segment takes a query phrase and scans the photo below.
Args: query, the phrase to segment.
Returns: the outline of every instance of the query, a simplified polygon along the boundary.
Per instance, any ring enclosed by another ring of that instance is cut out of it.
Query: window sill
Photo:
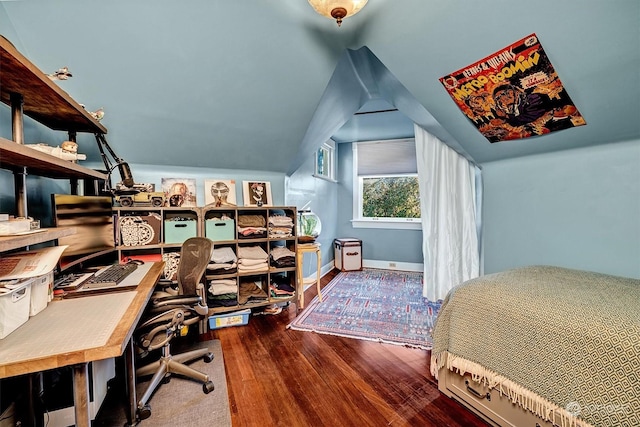
[[[422,224],[420,219],[413,220],[401,219],[396,220],[388,219],[355,219],[351,221],[353,228],[366,228],[389,229],[422,230]]]
[[[321,179],[332,183],[337,183],[338,181],[334,179],[330,178],[326,176],[315,174],[311,175],[315,178]]]

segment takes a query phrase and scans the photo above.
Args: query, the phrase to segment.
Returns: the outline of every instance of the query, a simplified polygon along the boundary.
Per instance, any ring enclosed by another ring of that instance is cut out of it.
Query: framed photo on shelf
[[[195,179],[173,178],[162,178],[161,180],[162,190],[165,194],[166,199],[165,206],[174,207],[197,207],[196,192],[196,183]]]
[[[272,206],[272,198],[270,182],[260,181],[243,181],[243,192],[244,206],[253,206],[257,207],[266,206]]]
[[[206,179],[204,182],[205,205],[211,205],[216,207],[233,206],[237,206],[236,197],[236,185],[235,180],[215,179]]]

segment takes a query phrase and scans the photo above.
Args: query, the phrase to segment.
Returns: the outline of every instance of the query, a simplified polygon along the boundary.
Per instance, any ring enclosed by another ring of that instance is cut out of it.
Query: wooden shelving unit
[[[25,57],[5,38],[0,35],[0,75],[2,84],[0,86],[0,100],[10,106],[12,94],[20,94],[23,98],[23,111],[25,115],[54,130],[73,132],[107,133],[107,129],[95,119],[52,80]]]
[[[0,252],[4,252],[16,249],[50,241],[63,237],[71,235],[75,233],[74,228],[57,229],[59,228],[50,228],[34,233],[15,236],[0,236]]]
[[[116,223],[118,239],[117,249],[119,258],[143,259],[147,256],[159,258],[166,254],[177,253],[180,249],[182,243],[165,243],[165,220],[172,217],[191,217],[197,224],[193,235],[209,237],[213,240],[216,248],[229,247],[237,256],[239,247],[260,246],[269,255],[275,246],[285,246],[295,254],[297,242],[296,230],[297,210],[294,206],[272,207],[188,207],[184,208],[168,207],[117,207],[113,209],[117,216]],[[263,307],[271,304],[297,301],[300,292],[304,291],[298,282],[297,263],[287,267],[278,268],[269,263],[268,269],[255,272],[239,272],[235,270],[227,274],[207,274],[207,282],[218,279],[233,279],[238,287],[243,280],[254,280],[260,282],[262,288],[268,296],[266,300],[242,304],[236,303],[229,306],[209,306],[209,316],[251,308]],[[266,224],[270,215],[283,214],[291,218],[293,223],[292,235],[284,237],[270,237],[242,238],[237,231],[238,218],[242,215],[257,215],[263,217]],[[150,214],[155,214],[162,219],[156,235],[148,225],[140,226],[148,230],[141,235],[156,237],[152,244],[129,246],[123,245],[121,236],[123,232],[119,224],[121,218],[132,217],[143,223]],[[207,220],[220,216],[225,213],[231,220],[232,234],[228,238],[222,239],[207,234]],[[269,287],[277,278],[286,280],[296,291],[294,296],[277,298],[270,295]]]
[[[66,160],[61,159],[3,138],[0,138],[0,167],[4,169],[13,170],[20,170],[26,167],[29,174],[53,178],[86,178],[107,179],[107,175],[101,172],[81,166]]]
[[[57,179],[93,179],[106,180],[108,175],[33,149],[23,145],[23,123],[25,115],[53,130],[67,131],[73,141],[76,132],[86,132],[106,134],[108,130],[95,119],[52,80],[25,57],[5,38],[0,35],[0,100],[11,108],[12,134],[16,141],[0,138],[0,168],[14,171],[16,208],[17,215],[26,216],[26,175],[34,175]],[[73,229],[62,230],[49,229],[34,234],[0,237],[0,252],[54,240],[73,233]]]

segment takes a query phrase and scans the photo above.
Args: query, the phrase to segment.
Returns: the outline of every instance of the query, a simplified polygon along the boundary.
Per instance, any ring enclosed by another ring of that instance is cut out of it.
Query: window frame
[[[313,176],[317,178],[323,179],[332,182],[337,182],[335,178],[335,143],[331,144],[330,141],[322,144],[320,148],[315,152],[314,157],[314,172]],[[325,152],[324,158],[326,161],[326,171],[319,170],[319,156],[321,151]]]
[[[422,218],[391,218],[363,217],[362,213],[363,209],[363,178],[394,177],[418,176],[417,173],[392,174],[362,175],[358,175],[357,143],[352,143],[353,159],[353,174],[352,178],[353,182],[353,217],[351,221],[353,228],[397,229],[416,230],[422,230]]]

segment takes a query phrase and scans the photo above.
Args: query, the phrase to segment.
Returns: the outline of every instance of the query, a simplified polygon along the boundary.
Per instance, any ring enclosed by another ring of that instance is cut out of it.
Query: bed
[[[574,427],[607,426],[640,426],[640,280],[550,266],[530,266],[484,276],[464,282],[450,291],[443,302],[433,332],[434,342],[431,357],[431,372],[438,380],[439,389],[446,395],[459,401],[494,426],[549,426]]]

